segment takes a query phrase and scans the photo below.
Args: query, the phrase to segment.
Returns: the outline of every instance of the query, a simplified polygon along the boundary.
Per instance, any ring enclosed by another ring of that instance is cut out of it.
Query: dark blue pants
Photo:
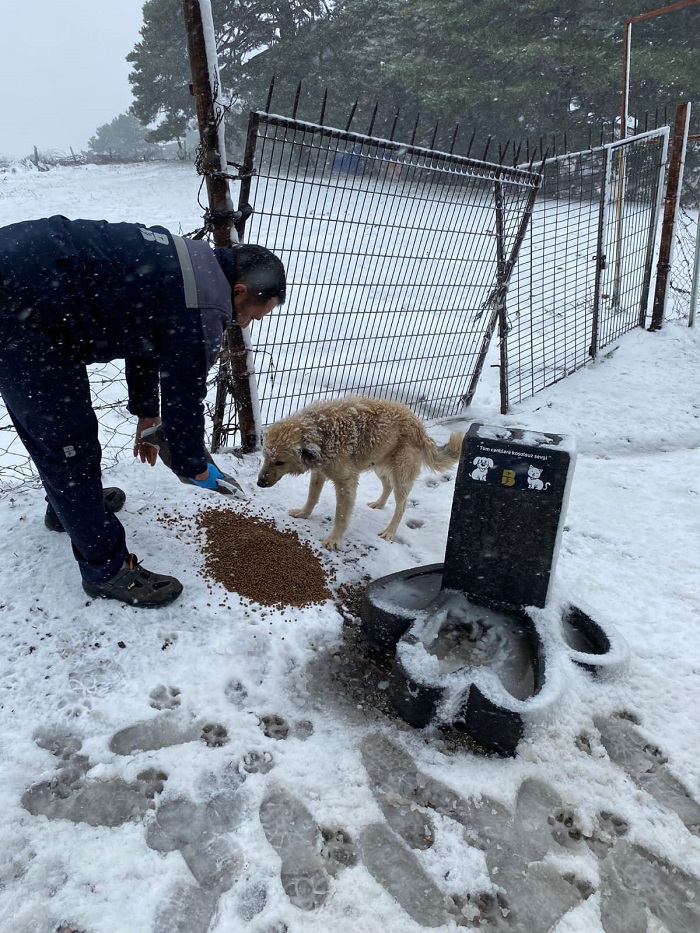
[[[93,409],[86,367],[53,345],[46,335],[27,327],[13,315],[3,314],[0,306],[0,390],[10,417],[40,476],[49,502],[69,536],[82,577],[89,582],[104,582],[115,575],[128,555],[123,525],[104,508],[101,474],[101,449],[98,437],[98,423]]]

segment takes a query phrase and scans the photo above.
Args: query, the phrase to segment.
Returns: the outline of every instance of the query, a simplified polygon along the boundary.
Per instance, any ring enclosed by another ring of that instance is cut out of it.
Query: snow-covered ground
[[[29,488],[0,499],[0,810],[0,924],[14,933],[207,933],[413,933],[428,927],[447,931],[482,920],[482,930],[571,933],[689,933],[700,928],[700,764],[697,753],[700,705],[700,334],[674,322],[656,334],[634,331],[588,368],[500,416],[495,381],[484,383],[466,420],[429,428],[436,441],[474,421],[559,433],[574,439],[578,453],[551,601],[583,605],[627,642],[630,661],[612,678],[595,679],[561,652],[562,696],[528,732],[513,760],[480,755],[432,730],[415,731],[363,699],[351,676],[353,621],[345,623],[334,601],[301,609],[264,609],[243,602],[203,576],[202,545],[186,520],[211,503],[211,494],[182,485],[160,465],[151,470],[125,455],[104,477],[129,496],[122,516],[131,546],[147,567],[177,575],[186,586],[179,602],[155,612],[109,603],[87,603],[66,538],[44,529],[42,492]],[[51,214],[159,223],[184,233],[199,226],[198,181],[190,165],[147,165],[121,168],[91,167],[0,176],[0,224]],[[387,517],[363,505],[377,494],[377,478],[364,476],[345,548],[324,558],[340,587],[443,559],[456,470],[446,483],[424,473],[415,485],[405,519],[392,545],[376,537]],[[249,508],[318,546],[335,505],[329,488],[311,519],[292,521],[286,511],[304,502],[306,480],[288,478],[270,490],[254,486],[260,459],[219,456],[250,493]]]

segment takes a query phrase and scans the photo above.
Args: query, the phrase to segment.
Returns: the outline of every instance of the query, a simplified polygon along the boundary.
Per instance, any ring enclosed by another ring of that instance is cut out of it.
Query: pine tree
[[[324,122],[344,127],[349,110],[358,101],[353,129],[365,130],[376,100],[381,106],[374,133],[387,135],[399,111],[396,139],[410,138],[415,118],[420,113],[419,143],[428,142],[430,128],[439,120],[438,145],[445,145],[456,122],[462,127],[458,152],[466,145],[465,136],[475,130],[480,141],[490,134],[502,141],[577,131],[581,142],[592,128],[594,139],[602,122],[610,129],[620,110],[623,22],[637,11],[630,0],[521,0],[507,7],[501,0],[338,0],[331,8],[322,0],[219,0],[214,9],[219,64],[225,89],[235,100],[230,117],[239,143],[248,110],[263,107],[271,79],[275,78],[274,110],[289,113],[301,80],[300,118],[317,120],[324,91],[329,90]],[[194,113],[180,0],[146,0],[141,41],[128,58],[133,63],[134,111],[144,123],[159,123],[152,139],[178,138]],[[693,39],[700,25],[700,6],[694,6],[633,26],[630,112],[652,111],[652,124],[681,99],[696,99],[700,80],[700,53]]]
[[[141,39],[126,58],[133,65],[130,77],[135,99],[133,111],[144,124],[158,124],[149,137],[154,140],[166,140],[180,138],[195,115],[194,102],[189,90],[191,78],[181,0],[146,0],[143,8],[144,24],[141,30]],[[247,65],[276,44],[290,42],[304,25],[329,14],[325,0],[218,0],[214,7],[215,35],[223,97],[236,100]]]
[[[158,157],[160,153],[160,148],[147,140],[147,132],[136,116],[129,111],[118,116],[109,123],[98,127],[94,136],[88,141],[88,149],[92,155],[120,161],[144,160]]]

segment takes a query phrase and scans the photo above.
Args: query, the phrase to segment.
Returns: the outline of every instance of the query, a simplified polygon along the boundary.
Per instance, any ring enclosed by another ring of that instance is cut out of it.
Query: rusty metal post
[[[205,224],[212,230],[215,247],[228,246],[237,241],[233,225],[234,212],[228,184],[222,106],[217,100],[220,87],[210,0],[183,0],[183,9],[192,79],[191,92],[195,99],[201,149],[198,165],[205,178],[209,209],[205,217]],[[259,446],[259,430],[256,421],[257,394],[254,383],[254,372],[249,371],[249,348],[239,324],[233,323],[227,328],[220,364],[220,376],[213,420],[212,451],[216,451],[221,445],[224,434],[223,422],[226,398],[226,381],[223,377],[226,370],[230,371],[241,436],[243,452],[251,452]]]
[[[188,52],[192,79],[191,92],[195,99],[196,110],[201,147],[201,169],[205,178],[210,214],[210,221],[216,246],[231,245],[231,229],[233,222],[233,207],[226,176],[226,157],[223,148],[223,127],[221,123],[221,113],[217,111],[218,86],[218,67],[216,61],[209,62],[201,0],[183,0],[183,11],[187,35]],[[209,18],[211,14],[210,0],[203,0],[208,9]]]
[[[628,114],[631,56],[631,30],[632,24],[644,21],[691,6],[699,4],[700,0],[677,0],[675,2],[660,8],[633,16],[625,20],[623,30],[623,55],[622,78],[622,94],[619,138],[623,140],[626,136]]]
[[[690,107],[689,103],[680,103],[676,107],[670,154],[661,233],[661,239],[657,269],[656,283],[649,331],[659,330],[662,326],[672,260],[676,217],[680,197],[685,151],[687,141]]]

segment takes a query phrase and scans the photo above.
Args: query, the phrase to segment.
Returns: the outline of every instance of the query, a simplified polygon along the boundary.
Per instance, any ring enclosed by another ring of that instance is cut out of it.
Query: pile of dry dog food
[[[196,517],[197,526],[204,536],[204,574],[229,590],[265,606],[285,607],[290,606],[300,607],[326,601],[332,597],[327,583],[333,572],[324,570],[317,554],[308,544],[302,542],[295,531],[278,529],[273,523],[253,514],[228,508],[209,508],[200,512]]]

